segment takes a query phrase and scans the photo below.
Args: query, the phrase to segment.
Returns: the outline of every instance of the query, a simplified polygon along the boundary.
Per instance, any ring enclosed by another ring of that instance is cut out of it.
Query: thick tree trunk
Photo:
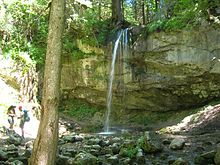
[[[113,23],[117,25],[121,23],[122,22],[123,22],[122,7],[121,0],[112,0],[112,17]]]
[[[52,0],[51,7],[49,23],[49,28],[47,48],[45,67],[44,82],[42,104],[42,112],[40,124],[37,137],[34,143],[34,147],[32,153],[29,163],[31,165],[54,165],[56,156],[57,149],[58,133],[58,122],[59,118],[58,113],[59,95],[60,83],[60,69],[62,45],[62,39],[64,24],[64,7],[65,5],[63,0]]]

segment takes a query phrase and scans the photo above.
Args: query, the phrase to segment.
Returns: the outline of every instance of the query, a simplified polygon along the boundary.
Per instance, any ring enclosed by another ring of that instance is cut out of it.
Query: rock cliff
[[[135,42],[133,42],[132,49],[128,55],[120,55],[117,57],[115,77],[113,85],[113,109],[132,111],[134,110],[163,112],[173,110],[181,110],[202,105],[220,97],[220,30],[214,29],[209,27],[196,29],[171,32],[157,32],[146,35],[139,34]],[[111,58],[111,45],[95,56],[75,61],[68,56],[64,57],[62,68],[62,80],[61,86],[64,97],[83,99],[91,103],[106,106],[106,95],[109,69]]]

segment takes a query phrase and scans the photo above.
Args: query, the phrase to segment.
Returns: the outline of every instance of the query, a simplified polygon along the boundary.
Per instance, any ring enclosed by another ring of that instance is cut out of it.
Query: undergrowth
[[[75,100],[74,99],[70,100],[64,101],[60,107],[60,111],[69,116],[74,118],[79,121],[82,121],[87,119],[91,119],[94,115],[95,113],[99,111],[97,107],[92,106],[87,103],[84,102],[80,100]]]

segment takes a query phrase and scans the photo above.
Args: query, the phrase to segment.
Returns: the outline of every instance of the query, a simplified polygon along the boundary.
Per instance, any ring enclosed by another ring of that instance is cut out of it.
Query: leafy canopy
[[[14,0],[10,1],[0,1],[0,40],[1,48],[5,55],[10,55],[13,59],[26,61],[26,53],[32,59],[34,63],[42,65],[43,64],[46,51],[46,41],[48,28],[49,10],[49,5],[47,0],[25,0],[27,1]],[[218,13],[220,4],[220,0],[136,0],[127,0],[123,2],[123,12],[124,18],[129,24],[134,26],[145,23],[149,32],[164,30],[175,30],[185,28],[192,28],[196,26],[199,26],[205,23],[219,26],[220,22],[220,13]],[[111,39],[110,35],[115,32],[115,28],[111,23],[111,0],[95,0],[91,1],[77,0],[66,0],[66,26],[64,38],[64,48],[63,53],[71,56],[75,59],[83,58],[94,54],[93,53],[87,54],[80,50],[77,44],[76,40],[80,40],[83,44],[95,47],[99,47],[108,43]]]

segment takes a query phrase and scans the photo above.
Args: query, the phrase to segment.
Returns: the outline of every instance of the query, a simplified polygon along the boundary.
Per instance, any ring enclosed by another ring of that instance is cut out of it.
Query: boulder
[[[169,146],[170,149],[177,150],[183,149],[185,142],[185,140],[181,138],[176,138],[172,140]]]
[[[152,135],[152,133],[150,132],[145,132],[144,136],[140,137],[138,140],[138,144],[142,150],[146,153],[154,153],[161,152],[163,149],[162,144],[161,146],[160,140],[156,135]]]
[[[89,165],[87,164],[93,165],[97,165],[98,163],[98,158],[91,154],[86,152],[80,152],[80,153],[76,155],[74,159],[74,163],[72,164],[77,165]]]
[[[218,145],[217,149],[217,153],[215,154],[214,161],[216,165],[220,165],[220,145]]]

